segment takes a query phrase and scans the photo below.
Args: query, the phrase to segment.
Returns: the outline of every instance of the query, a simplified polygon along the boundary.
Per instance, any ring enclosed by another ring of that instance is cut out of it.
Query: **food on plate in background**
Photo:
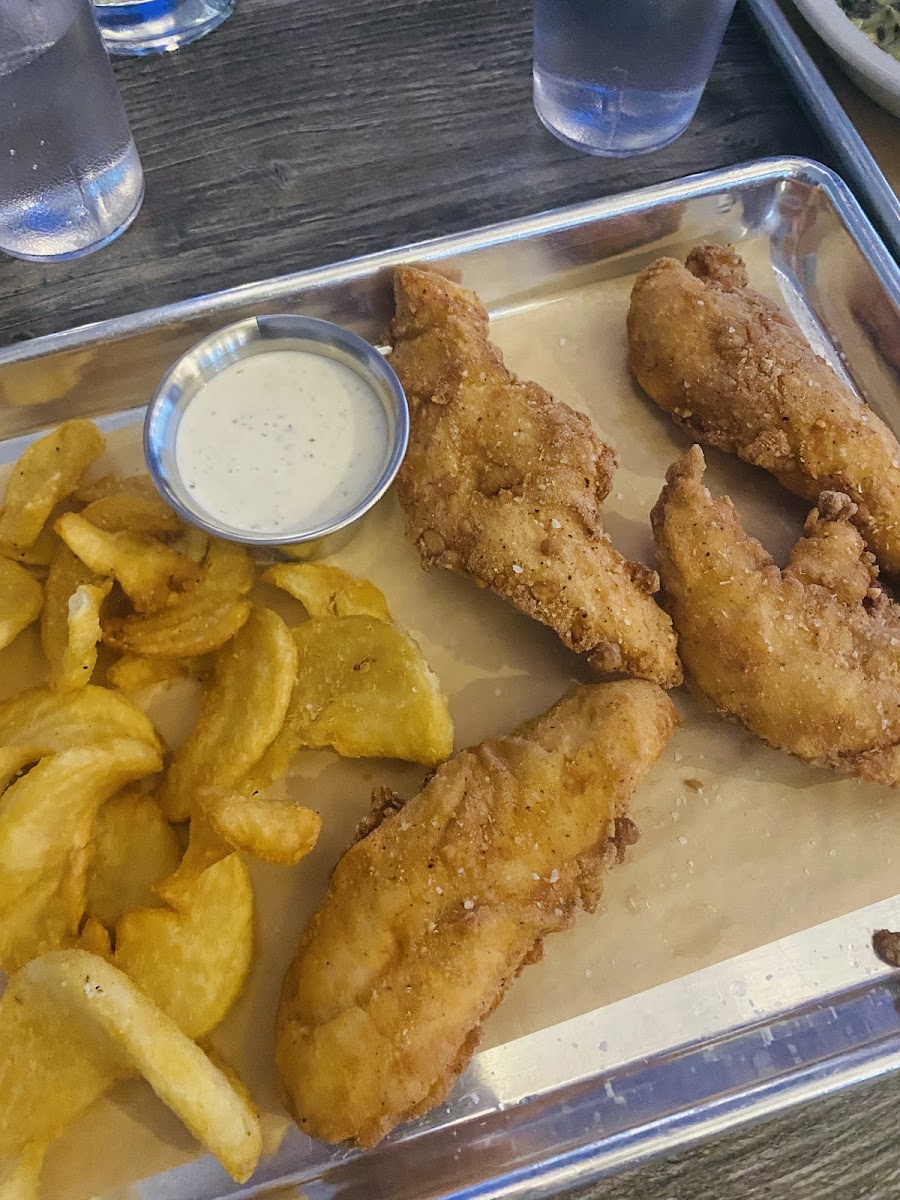
[[[34,959],[12,977],[0,1002],[0,1127],[0,1178],[18,1200],[37,1200],[41,1164],[47,1149],[73,1120],[119,1079],[143,1075],[160,1098],[219,1160],[238,1183],[250,1177],[262,1150],[258,1116],[248,1096],[122,972],[102,958],[82,950],[54,951]]]
[[[854,519],[885,572],[900,573],[900,445],[894,435],[813,350],[791,317],[777,304],[749,289],[745,265],[732,246],[698,245],[683,264],[673,258],[661,258],[641,272],[633,288],[628,324],[631,368],[644,391],[706,445],[732,453],[772,473],[784,486],[813,504],[825,489],[846,493],[855,503]]]
[[[890,3],[883,0],[837,0],[838,4],[858,29],[862,32],[877,46],[900,61],[900,6],[896,3]]]
[[[774,747],[788,751],[809,762],[882,783],[900,785],[900,609],[878,585],[878,569],[853,521],[855,504],[843,493],[823,492],[782,572],[759,542],[745,533],[727,496],[714,500],[703,484],[704,458],[696,445],[667,473],[667,483],[652,514],[664,602],[673,616],[688,681],[722,713],[734,717]]]
[[[277,1023],[277,1066],[291,1111],[306,1133],[330,1141],[373,1145],[399,1123],[441,1103],[475,1051],[482,1024],[523,966],[539,957],[544,936],[567,926],[580,909],[594,910],[600,896],[602,872],[635,837],[626,813],[629,798],[667,743],[676,723],[673,706],[659,686],[639,680],[577,687],[543,715],[508,736],[491,738],[439,767],[419,795],[403,805],[391,794],[381,796],[381,818],[340,860],[323,903],[303,937],[284,983]]]
[[[466,575],[556,631],[566,645],[584,655],[597,673],[626,673],[674,687],[681,679],[671,622],[651,598],[659,582],[654,571],[621,557],[603,531],[600,506],[610,489],[615,453],[595,435],[588,418],[558,401],[537,384],[520,381],[505,367],[501,354],[488,338],[489,316],[475,295],[439,275],[410,267],[395,271],[396,314],[390,329],[391,361],[406,391],[412,417],[409,449],[396,483],[406,513],[408,532],[426,568],[443,567]]]

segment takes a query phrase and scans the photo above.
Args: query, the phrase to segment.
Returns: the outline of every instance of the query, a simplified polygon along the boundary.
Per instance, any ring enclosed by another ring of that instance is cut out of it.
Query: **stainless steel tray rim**
[[[694,174],[672,183],[659,184],[561,208],[374,253],[327,266],[311,268],[193,298],[43,336],[0,350],[0,366],[21,362],[58,351],[73,350],[98,340],[112,340],[210,313],[222,314],[224,324],[231,309],[248,307],[264,298],[270,303],[286,293],[374,273],[406,261],[429,261],[475,248],[538,235],[561,227],[572,228],[615,214],[636,213],[668,203],[777,179],[791,179],[819,186],[829,194],[847,226],[852,220],[882,281],[900,306],[900,286],[891,256],[841,177],[827,166],[809,158],[781,156],[763,158],[727,168]]]

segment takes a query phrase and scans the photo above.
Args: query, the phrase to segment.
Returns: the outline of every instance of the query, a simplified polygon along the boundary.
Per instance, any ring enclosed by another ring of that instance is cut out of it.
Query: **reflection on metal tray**
[[[447,1103],[366,1154],[326,1148],[293,1129],[248,1185],[236,1189],[209,1158],[146,1180],[128,1193],[144,1200],[211,1200],[262,1195],[351,1200],[547,1196],[622,1165],[900,1065],[900,1025],[892,973],[873,958],[871,930],[900,923],[900,897],[886,900],[479,1054]],[[807,161],[774,159],[303,274],[294,275],[17,346],[0,357],[0,461],[10,461],[27,435],[65,416],[103,417],[107,427],[131,422],[172,360],[202,334],[256,312],[293,311],[336,320],[377,341],[390,315],[390,268],[399,261],[432,261],[478,291],[494,315],[544,304],[585,283],[628,276],[661,252],[678,252],[700,239],[765,242],[783,295],[810,339],[896,427],[900,418],[900,273],[844,185],[828,170]]]

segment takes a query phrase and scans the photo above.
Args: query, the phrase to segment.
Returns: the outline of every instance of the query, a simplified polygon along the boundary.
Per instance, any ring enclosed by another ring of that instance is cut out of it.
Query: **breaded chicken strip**
[[[303,937],[284,983],[277,1023],[276,1060],[288,1107],[305,1132],[328,1141],[373,1145],[398,1124],[440,1103],[466,1066],[479,1041],[481,1025],[523,967],[540,957],[543,937],[568,925],[580,909],[594,910],[600,896],[602,872],[636,837],[626,813],[629,797],[665,747],[676,723],[673,706],[659,686],[637,680],[577,687],[546,713],[509,736],[490,739],[439,767],[422,792],[398,810],[394,799],[382,807],[383,821],[345,854],[336,868],[327,895]]]
[[[406,511],[408,531],[426,568],[441,567],[464,573],[556,631],[567,646],[584,655],[599,674],[625,673],[673,687],[681,678],[670,620],[651,598],[659,583],[654,571],[621,557],[602,530],[600,506],[610,489],[615,453],[596,436],[588,418],[558,401],[536,384],[520,381],[508,371],[497,348],[488,339],[489,317],[474,294],[432,272],[402,267],[395,272],[396,315],[391,327],[392,363],[406,390],[412,415],[409,448],[398,479],[398,493]]]
[[[822,490],[846,492],[858,506],[854,519],[884,570],[900,573],[900,445],[893,434],[868,406],[861,402],[813,350],[785,310],[749,288],[745,265],[732,247],[703,245],[692,250],[685,265],[670,257],[657,260],[640,274],[633,289],[628,320],[631,367],[640,385],[655,402],[685,425],[702,443],[733,453],[773,474],[785,486],[813,504]]]
[[[759,737],[812,763],[831,766],[862,778],[895,785],[900,784],[900,610],[878,586],[876,565],[852,521],[855,507],[847,495],[825,491],[807,521],[804,536],[794,547],[787,567],[781,572],[761,544],[743,531],[728,497],[713,499],[702,483],[705,463],[697,445],[668,471],[666,487],[652,513],[664,599],[679,634],[679,647],[689,681],[721,712],[738,718]]]

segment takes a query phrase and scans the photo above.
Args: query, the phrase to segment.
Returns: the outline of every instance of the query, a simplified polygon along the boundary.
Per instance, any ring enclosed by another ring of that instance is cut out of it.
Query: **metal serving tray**
[[[479,1054],[447,1103],[366,1154],[326,1148],[292,1129],[249,1184],[236,1188],[209,1158],[148,1178],[127,1193],[142,1200],[196,1200],[281,1194],[313,1200],[407,1200],[444,1197],[543,1197],[753,1118],[900,1067],[900,982],[870,951],[872,929],[900,926],[899,895]],[[768,160],[309,272],[301,273],[51,336],[0,353],[0,460],[9,461],[32,432],[77,414],[99,418],[106,429],[134,422],[165,368],[198,337],[229,321],[260,313],[291,310],[339,321],[372,340],[379,337],[390,314],[389,267],[409,260],[437,262],[477,290],[495,314],[590,280],[626,277],[660,252],[681,250],[701,239],[765,242],[784,298],[810,335],[898,428],[900,423],[900,273],[842,181],[816,162]],[[845,298],[850,294],[863,300],[867,333]]]

